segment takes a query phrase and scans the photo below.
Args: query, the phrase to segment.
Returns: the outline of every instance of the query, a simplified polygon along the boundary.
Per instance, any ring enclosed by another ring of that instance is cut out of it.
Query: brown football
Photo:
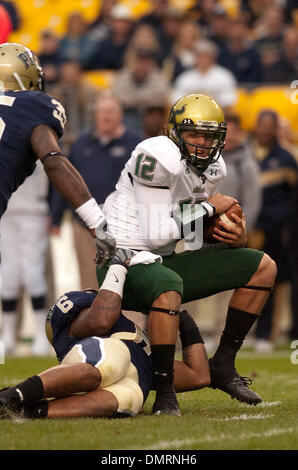
[[[241,219],[242,215],[242,210],[239,204],[235,203],[225,212],[221,214],[212,217],[204,221],[203,234],[203,238],[204,242],[209,243],[218,243],[218,241],[212,236],[214,232],[215,227],[219,227],[222,231],[224,229],[219,224],[220,220],[232,227],[236,225],[231,215],[233,213],[240,217]]]

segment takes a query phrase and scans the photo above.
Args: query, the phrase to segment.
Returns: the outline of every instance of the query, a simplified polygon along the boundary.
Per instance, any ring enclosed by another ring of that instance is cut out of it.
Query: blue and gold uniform
[[[152,385],[152,370],[149,341],[145,332],[138,326],[121,314],[119,318],[106,336],[100,337],[94,336],[83,339],[79,339],[69,335],[70,326],[79,313],[84,309],[90,307],[98,292],[91,290],[71,291],[58,298],[47,316],[46,330],[48,338],[55,350],[58,359],[61,364],[66,364],[82,362],[91,364],[99,370],[102,377],[101,388],[111,391],[117,398],[119,405],[118,412],[134,415],[140,411],[148,395]]]
[[[46,125],[52,128],[56,133],[58,137],[62,137],[66,119],[64,109],[60,102],[45,93],[38,91],[29,91],[6,91],[0,93],[0,218],[5,211],[8,201],[14,191],[23,183],[26,178],[32,174],[35,168],[37,158],[32,149],[31,144],[31,136],[35,127],[39,125]]]

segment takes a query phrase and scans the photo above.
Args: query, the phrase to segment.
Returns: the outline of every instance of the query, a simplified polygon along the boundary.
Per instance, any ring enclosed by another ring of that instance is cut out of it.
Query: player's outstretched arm
[[[33,131],[31,138],[31,142],[32,148],[37,157],[42,161],[45,171],[53,185],[61,194],[75,209],[77,208],[86,202],[92,197],[83,179],[77,170],[73,166],[68,159],[63,156],[63,153],[57,141],[57,136],[54,130],[45,125],[38,125]]]
[[[46,174],[53,185],[59,192],[73,207],[79,216],[85,223],[90,230],[92,236],[96,239],[96,243],[99,257],[98,262],[99,265],[104,265],[111,259],[115,252],[115,241],[111,235],[106,231],[106,221],[102,211],[95,200],[91,195],[87,186],[84,180],[80,174],[67,158],[63,154],[57,140],[57,136],[54,130],[46,125],[39,125],[33,131],[31,137],[31,145],[33,150],[36,155],[43,163]]]
[[[174,365],[174,385],[176,392],[182,392],[200,389],[210,384],[210,373],[208,360],[204,343],[199,330],[194,320],[186,310],[180,311],[179,320],[179,331],[183,354],[183,361],[175,360]]]

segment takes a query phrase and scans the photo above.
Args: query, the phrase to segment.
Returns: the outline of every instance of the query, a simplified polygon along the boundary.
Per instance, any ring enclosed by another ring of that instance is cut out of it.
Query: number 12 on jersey
[[[145,153],[142,153],[137,156],[136,160],[135,175],[145,180],[150,181],[153,179],[153,174],[156,167],[157,162],[155,158],[144,154]]]

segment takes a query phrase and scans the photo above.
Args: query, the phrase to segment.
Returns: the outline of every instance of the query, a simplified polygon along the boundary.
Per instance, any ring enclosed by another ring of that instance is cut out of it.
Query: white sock
[[[16,334],[17,314],[14,310],[10,312],[2,312],[2,339],[4,343],[5,352],[6,354],[10,354],[14,352],[16,345],[16,338],[15,340]]]

